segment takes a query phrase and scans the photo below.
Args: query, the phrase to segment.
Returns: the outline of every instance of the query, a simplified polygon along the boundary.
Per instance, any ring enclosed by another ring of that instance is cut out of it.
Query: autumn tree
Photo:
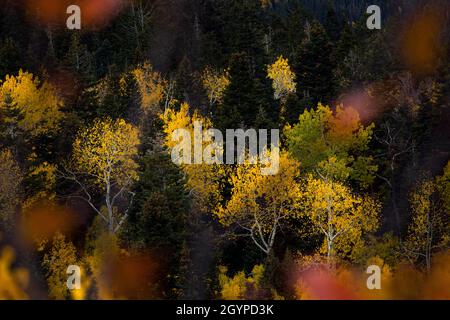
[[[279,158],[279,172],[274,175],[261,175],[261,168],[264,164],[253,164],[248,159],[245,164],[238,165],[235,171],[231,174],[229,182],[231,186],[231,197],[223,207],[219,207],[216,214],[222,224],[226,226],[236,225],[245,232],[247,236],[250,236],[255,245],[267,255],[271,254],[277,234],[282,224],[287,218],[297,216],[299,212],[300,188],[297,180],[299,176],[299,163],[284,152]]]
[[[218,72],[214,70],[210,67],[206,67],[202,74],[202,82],[203,86],[207,93],[208,98],[210,107],[211,107],[217,103],[222,103],[223,99],[224,92],[230,83],[229,75],[227,69],[222,72]]]
[[[162,109],[163,104],[164,108],[170,106],[170,101],[169,83],[164,79],[160,73],[154,70],[153,66],[149,63],[145,63],[133,69],[132,74],[136,82],[140,98],[140,106],[143,114],[156,116]]]
[[[296,77],[295,73],[291,69],[289,65],[288,59],[283,58],[281,55],[273,64],[269,65],[267,70],[268,74],[267,76],[272,80],[272,86],[274,91],[274,95],[275,99],[280,100],[284,103],[286,98],[289,93],[295,93],[297,89],[297,85],[295,81]]]
[[[410,202],[412,215],[410,224],[409,224],[407,237],[403,245],[405,255],[415,262],[422,260],[425,264],[427,271],[431,269],[432,254],[438,249],[449,245],[446,232],[448,232],[449,219],[448,212],[446,212],[438,193],[438,186],[434,180],[425,180],[420,183],[410,196]]]
[[[203,149],[209,147],[214,149],[223,147],[216,144],[208,133],[208,130],[212,127],[211,120],[201,115],[198,111],[194,111],[191,116],[188,103],[182,103],[179,112],[169,107],[161,117],[164,123],[163,128],[165,135],[165,146],[174,154],[174,148],[182,142],[174,134],[178,129],[187,130],[184,132],[189,133],[189,142],[190,150],[182,150],[183,155],[180,154],[177,161],[185,174],[187,179],[186,186],[189,193],[203,209],[214,208],[222,199],[221,191],[225,174],[225,167],[218,161],[211,161],[214,163],[205,163],[205,160],[200,163],[195,163],[194,158],[194,123],[198,121],[202,126],[201,132],[196,133],[204,136],[201,146],[202,150],[200,153],[203,157]],[[181,161],[182,157],[186,157],[191,160],[191,164]],[[211,158],[215,157],[214,152],[211,152]]]
[[[69,298],[71,294],[66,284],[67,278],[68,278],[67,269],[70,265],[77,265],[77,256],[76,249],[72,243],[66,239],[64,235],[58,232],[53,236],[51,249],[43,256],[42,266],[45,268],[49,294],[50,298],[60,300]]]
[[[310,173],[303,188],[302,196],[304,208],[304,212],[311,220],[324,236],[324,241],[322,251],[326,252],[329,261],[336,253],[343,257],[350,257],[354,254],[354,250],[361,248],[363,241],[363,234],[370,232],[377,231],[380,208],[380,204],[375,200],[366,196],[359,196],[353,193],[351,189],[340,183],[327,178],[317,179]]]
[[[163,77],[162,74],[154,69],[153,65],[148,62],[145,62],[137,66],[129,73],[132,81],[127,81],[125,76],[122,84],[127,84],[132,83],[131,91],[129,92],[130,96],[134,96],[136,91],[138,92],[138,97],[139,115],[138,126],[141,133],[141,150],[145,151],[150,150],[159,152],[162,148],[161,120],[159,115],[169,108],[173,107],[177,101],[175,98],[176,88],[176,81],[171,76],[168,80]]]
[[[373,125],[365,127],[361,124],[358,112],[350,107],[337,106],[335,113],[327,106],[319,104],[316,109],[306,110],[299,118],[299,122],[293,126],[286,127],[285,132],[287,139],[288,151],[302,164],[303,172],[315,174],[317,178],[321,176],[339,181],[354,181],[364,189],[372,183],[377,169],[371,156],[367,154],[369,143],[372,137]]]
[[[42,199],[44,188],[47,192],[51,185],[44,183],[45,179],[40,179],[43,175],[43,168],[51,166],[48,160],[53,156],[51,142],[60,127],[64,117],[62,112],[63,102],[52,85],[47,81],[42,81],[30,73],[20,70],[17,76],[7,76],[5,80],[0,83],[0,134],[2,138],[0,142],[3,146],[10,146],[17,157],[24,160],[21,164],[24,172],[23,177],[27,186],[24,190],[26,201],[25,205],[38,199]]]
[[[120,258],[124,258],[121,254],[121,249],[119,245],[117,235],[106,232],[103,232],[94,239],[92,249],[86,259],[86,266],[92,275],[93,284],[95,284],[96,296],[100,299],[108,300],[117,299],[123,299],[123,297],[117,297],[118,292],[114,292],[114,280],[119,281],[120,279],[116,278],[111,274],[112,272],[111,266],[119,263]]]
[[[353,182],[362,190],[368,187],[372,182],[377,168],[372,162],[372,157],[366,154],[372,134],[373,125],[365,127],[361,124],[357,111],[349,107],[338,106],[334,113],[329,107],[319,104],[316,110],[305,110],[299,118],[299,122],[292,127],[287,127],[285,131],[287,137],[288,151],[302,164],[303,172],[307,173],[303,193],[303,199],[305,207],[305,213],[325,236],[324,250],[329,258],[336,252],[343,256],[348,257],[352,255],[355,248],[361,247],[364,233],[375,231],[378,225],[379,204],[370,197],[357,195],[349,186],[349,182]]]
[[[27,174],[24,178],[24,182],[33,188],[26,194],[26,198],[22,204],[22,209],[28,209],[40,204],[44,203],[48,204],[55,203],[56,199],[57,167],[56,165],[45,161],[41,163],[34,152],[27,158],[30,163]]]
[[[264,265],[255,265],[252,270],[251,274],[247,277],[244,271],[240,271],[231,277],[227,275],[228,268],[224,266],[219,266],[219,273],[218,278],[220,289],[220,299],[227,300],[254,299],[260,299],[264,297],[270,296],[270,292],[265,292],[263,284],[264,274]]]
[[[79,198],[87,202],[90,206],[107,224],[109,232],[114,233],[118,231],[126,219],[129,206],[125,206],[125,212],[119,212],[118,205],[119,200],[132,199],[133,195],[131,191],[132,183],[138,179],[136,158],[138,150],[139,138],[139,133],[137,129],[122,119],[114,120],[107,119],[103,120],[96,120],[93,125],[80,131],[73,144],[73,152],[71,165],[65,167],[60,173],[63,177],[72,181],[80,187],[80,194],[70,196],[74,198]],[[97,207],[93,192],[100,192],[104,199],[104,207]]]
[[[56,130],[63,115],[60,110],[63,104],[61,100],[57,95],[53,87],[46,81],[42,82],[30,73],[20,70],[17,76],[6,76],[5,80],[0,82],[0,111],[2,115],[2,126],[4,126],[4,133],[13,140],[21,132],[28,133],[31,137],[43,134],[47,134]]]

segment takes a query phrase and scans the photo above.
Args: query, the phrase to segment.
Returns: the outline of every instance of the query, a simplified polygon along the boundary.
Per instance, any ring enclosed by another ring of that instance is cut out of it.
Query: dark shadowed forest
[[[446,299],[450,299],[450,6],[449,0],[123,0],[0,0],[0,299]],[[250,151],[252,129],[279,132],[279,145],[263,150],[278,170],[272,174],[264,174],[267,163],[251,160]],[[249,147],[241,154],[224,150],[213,129],[225,133],[229,129],[248,133]],[[367,267],[373,265],[381,271],[382,290],[366,288]],[[69,5],[79,5],[81,28],[68,29]],[[381,29],[369,29],[369,5],[381,8]],[[217,157],[224,154],[234,162],[204,163],[205,153],[194,154],[197,146]],[[179,132],[201,137],[179,153]],[[194,164],[175,161],[174,154],[185,159],[196,159]],[[69,285],[72,273],[78,276],[73,289]]]

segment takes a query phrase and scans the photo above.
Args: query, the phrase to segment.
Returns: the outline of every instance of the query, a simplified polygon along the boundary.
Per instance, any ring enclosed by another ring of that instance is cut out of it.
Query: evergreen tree
[[[215,118],[216,127],[223,129],[232,128],[237,128],[251,124],[252,120],[252,115],[257,114],[258,110],[251,95],[254,93],[254,82],[247,54],[242,53],[232,55],[230,62],[229,73],[231,82],[224,93],[223,103],[218,106]]]
[[[134,191],[136,195],[133,208],[130,213],[127,223],[120,237],[132,247],[141,250],[149,250],[158,255],[159,262],[166,270],[167,277],[161,280],[165,298],[177,298],[181,286],[182,274],[181,263],[184,247],[186,215],[189,209],[189,201],[183,185],[183,175],[173,163],[167,154],[155,153],[144,157],[142,161],[143,170],[138,183]]]
[[[244,53],[239,53],[233,55],[230,61],[229,74],[231,83],[227,88],[224,93],[223,103],[219,105],[215,114],[215,125],[219,128],[223,129],[244,127],[245,129],[257,125],[267,129],[278,115],[278,111],[274,106],[273,98],[273,93],[270,82],[267,78],[260,79],[255,77],[252,71],[248,55]],[[260,117],[256,117],[259,113]],[[259,118],[257,122],[255,118]]]
[[[282,108],[281,113],[281,117],[283,122],[282,124],[288,123],[291,124],[298,122],[299,116],[304,112],[305,108],[309,106],[308,102],[303,100],[299,100],[298,96],[295,94],[289,94],[283,107]]]
[[[333,96],[332,74],[333,68],[331,58],[332,46],[324,28],[317,20],[311,24],[307,23],[305,26],[305,37],[296,49],[294,63],[294,67],[297,77],[297,92],[300,99],[310,98],[314,106],[319,102],[327,103]]]
[[[2,42],[0,42],[0,79],[4,79],[6,75],[11,74],[16,74],[22,66],[18,58],[20,55],[20,50],[13,38],[7,38]]]
[[[252,69],[262,68],[265,62],[264,44],[265,34],[265,27],[262,20],[262,9],[260,4],[260,0],[248,0],[244,1],[226,0],[218,0],[219,10],[219,22],[221,33],[221,39],[224,44],[223,48],[229,57],[234,53],[245,52],[250,60]]]
[[[333,60],[336,62],[342,61],[347,55],[349,51],[355,48],[357,44],[357,41],[354,34],[352,25],[349,23],[345,23],[341,33],[340,37],[335,46],[333,52]]]
[[[80,34],[76,33],[73,33],[68,51],[65,57],[65,61],[68,66],[75,72],[79,74],[84,81],[89,84],[93,80],[95,76],[95,68],[93,56],[86,46],[81,40]]]
[[[336,12],[332,4],[329,1],[327,13],[324,26],[332,42],[336,42],[339,39],[341,30],[341,25]]]

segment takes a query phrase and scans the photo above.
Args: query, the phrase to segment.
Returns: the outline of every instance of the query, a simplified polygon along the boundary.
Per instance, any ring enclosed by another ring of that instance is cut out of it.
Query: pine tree
[[[297,81],[298,85],[297,92],[300,98],[311,98],[313,105],[315,105],[319,102],[327,102],[333,97],[332,74],[333,67],[331,59],[332,47],[327,34],[324,28],[318,21],[314,21],[311,25],[308,22],[305,27],[305,38],[296,49],[294,63],[294,69],[297,75]]]
[[[336,62],[342,61],[348,53],[348,52],[356,47],[357,43],[354,33],[352,25],[348,23],[345,23],[339,38],[333,51],[333,60]]]
[[[270,80],[266,77],[262,78],[257,78],[252,71],[250,61],[248,55],[244,53],[239,53],[233,55],[230,61],[229,74],[231,83],[224,92],[223,103],[218,106],[215,115],[215,126],[222,129],[243,127],[247,128],[255,126],[256,122],[255,118],[257,114],[264,115],[264,122],[262,117],[258,118],[258,125],[264,128],[268,128],[278,117],[278,111],[274,104],[273,95],[273,91]]]
[[[0,79],[2,79],[8,74],[16,74],[21,67],[18,57],[20,57],[20,51],[16,43],[13,38],[8,38],[1,42],[0,43]]]
[[[81,75],[82,79],[88,83],[93,80],[95,71],[94,60],[92,55],[85,44],[81,40],[79,33],[73,33],[71,40],[70,46],[66,55],[65,60],[68,66],[75,72]]]
[[[235,54],[231,57],[229,71],[231,83],[225,91],[224,94],[224,100],[222,104],[218,106],[217,112],[215,116],[215,122],[217,127],[222,129],[233,128],[238,128],[244,125],[251,125],[253,115],[258,113],[258,109],[254,102],[252,95],[254,92],[254,82],[247,54],[243,53],[238,54]]]
[[[244,1],[226,0],[218,0],[219,10],[219,19],[221,36],[221,40],[224,44],[224,49],[230,58],[232,54],[242,52],[246,53],[251,61],[252,68],[261,68],[265,62],[264,46],[265,28],[261,17],[262,11],[260,4],[260,0],[248,0]]]
[[[161,261],[166,269],[167,275],[162,282],[163,293],[166,298],[177,298],[182,281],[181,268],[181,263],[184,247],[186,219],[190,205],[183,183],[183,174],[171,161],[167,154],[156,153],[144,157],[142,161],[142,171],[139,182],[134,190],[136,197],[133,208],[130,212],[130,217],[121,235],[122,239],[130,244],[134,249],[153,250],[157,252],[167,252]]]
[[[328,7],[326,18],[324,26],[332,42],[336,42],[339,39],[341,30],[341,25],[339,21],[338,16],[331,2],[329,2]]]

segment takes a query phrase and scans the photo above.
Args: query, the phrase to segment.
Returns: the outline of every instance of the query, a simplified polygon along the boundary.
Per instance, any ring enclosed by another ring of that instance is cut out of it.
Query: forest
[[[125,0],[0,0],[0,300],[19,299],[93,300],[206,299],[213,300],[394,299],[450,299],[450,2],[446,0]],[[225,131],[269,133],[269,147],[263,150],[277,170],[265,175],[268,164],[251,158],[248,149],[240,153],[226,148],[226,161],[199,162],[195,147],[209,148],[217,161],[222,146],[213,131]],[[180,155],[175,136],[182,131],[193,138],[187,148],[191,162],[174,161],[174,154]],[[68,6],[78,4],[81,14],[81,29],[67,28]],[[381,10],[381,29],[368,28],[368,5],[377,5]]]

